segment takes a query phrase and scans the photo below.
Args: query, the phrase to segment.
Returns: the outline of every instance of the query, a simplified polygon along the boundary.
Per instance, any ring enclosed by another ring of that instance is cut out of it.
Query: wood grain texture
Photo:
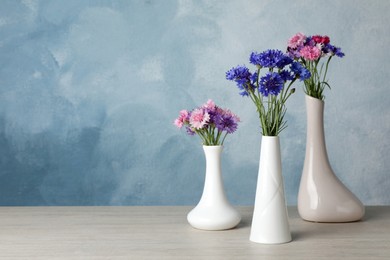
[[[360,222],[337,224],[313,223],[300,220],[295,207],[289,207],[290,225],[293,239],[290,243],[279,245],[266,245],[258,244],[248,241],[253,207],[238,207],[244,218],[237,228],[225,231],[203,231],[194,229],[186,223],[186,215],[191,207],[138,207],[0,207],[0,259],[390,259],[390,207],[366,207],[366,217]]]

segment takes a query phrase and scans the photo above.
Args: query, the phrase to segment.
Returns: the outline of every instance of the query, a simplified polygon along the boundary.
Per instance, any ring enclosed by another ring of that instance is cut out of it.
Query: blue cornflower
[[[243,79],[235,80],[236,84],[240,91],[239,94],[242,96],[249,96],[248,90],[249,91],[254,91],[256,87],[255,86],[257,85],[258,75],[259,74],[255,73],[250,75],[249,79]]]
[[[242,96],[248,96],[249,94],[247,90],[248,86],[248,82],[246,81],[236,81],[236,84],[240,92],[238,93]]]
[[[251,83],[253,86],[257,85],[258,77],[258,73],[256,72],[252,74],[250,78],[251,82]]]
[[[249,79],[249,78],[251,75],[248,68],[244,66],[236,66],[238,67],[233,67],[233,68],[226,72],[226,79],[229,80],[245,79]]]
[[[341,50],[341,48],[337,47],[335,47],[334,54],[339,57],[341,58],[345,56],[345,55]]]
[[[259,54],[255,52],[252,52],[250,56],[250,63],[263,67],[274,68],[272,67],[277,67],[279,62],[283,62],[282,60],[286,57],[282,51],[278,50],[267,50]]]
[[[261,55],[260,57],[261,54],[256,53],[258,52],[252,52],[250,56],[250,63],[255,65],[259,65],[260,67],[261,61]]]
[[[286,66],[292,63],[293,61],[293,59],[286,55],[285,55],[277,62],[276,66],[280,69],[282,69]]]
[[[300,78],[301,81],[303,81],[310,78],[311,76],[311,75],[310,71],[306,69],[303,65],[298,62],[293,62],[290,67],[291,70],[294,74],[296,78]]]
[[[279,73],[283,80],[286,81],[292,80],[296,77],[293,75],[292,75],[291,71],[283,70]]]
[[[235,81],[238,88],[239,88],[240,92],[239,94],[242,96],[249,96],[248,91],[249,89],[253,90],[255,88],[251,82],[251,78],[254,76],[250,73],[249,69],[244,66],[238,66],[231,69],[227,72],[226,73],[226,79],[230,80]]]
[[[341,58],[342,57],[346,56],[345,55],[341,50],[341,48],[334,46],[330,44],[326,44],[323,49],[323,52],[326,53],[330,53],[331,55],[335,55]]]
[[[283,88],[285,83],[282,77],[281,77],[279,73],[273,72],[268,72],[265,76],[261,77],[260,82],[259,90],[262,94],[262,95],[266,97],[270,94],[275,96],[278,95]]]

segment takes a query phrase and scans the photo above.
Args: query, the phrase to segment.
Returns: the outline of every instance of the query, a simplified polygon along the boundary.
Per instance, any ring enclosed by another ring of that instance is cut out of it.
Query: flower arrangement
[[[198,134],[201,139],[202,139],[203,145],[209,146],[216,145],[223,145],[225,139],[228,134],[234,133],[237,129],[240,118],[227,109],[223,109],[215,105],[215,103],[210,99],[203,105],[190,111],[185,110],[181,110],[178,118],[174,120],[174,124],[179,128],[185,127],[189,135],[193,135]]]
[[[304,80],[305,92],[308,95],[321,100],[325,98],[323,94],[325,87],[330,87],[326,78],[330,61],[333,56],[342,57],[345,55],[338,46],[336,47],[330,44],[330,38],[327,36],[314,35],[316,36],[306,36],[301,33],[297,33],[288,40],[287,52],[290,57],[298,61],[311,72],[311,77]],[[320,62],[321,58],[327,58],[326,61]]]
[[[282,130],[287,127],[284,118],[286,111],[285,103],[290,96],[295,92],[294,88],[290,89],[296,79],[305,80],[310,78],[310,72],[298,62],[293,59],[279,50],[267,50],[261,53],[252,52],[250,56],[250,63],[256,66],[257,71],[252,74],[246,66],[240,66],[234,67],[226,72],[226,79],[236,82],[240,95],[249,97],[256,106],[259,115],[262,131],[262,135],[267,136],[278,136]],[[261,73],[263,68],[267,71],[261,77]],[[285,86],[288,81],[289,83]]]

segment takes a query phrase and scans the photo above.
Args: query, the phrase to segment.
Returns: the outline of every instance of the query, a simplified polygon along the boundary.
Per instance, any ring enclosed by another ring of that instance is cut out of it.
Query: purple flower
[[[296,59],[301,57],[300,50],[301,49],[293,49],[289,47],[288,46],[287,51],[288,56],[292,58],[292,59]]]
[[[186,127],[187,134],[192,136],[195,135],[195,131],[192,130],[191,127],[187,126]]]
[[[316,46],[317,43],[312,39],[312,36],[308,36],[305,41],[304,46],[309,46],[313,47]]]
[[[230,134],[236,131],[238,125],[237,118],[231,114],[229,113],[222,113],[224,114],[219,114],[219,115],[215,117],[215,124],[218,130],[222,132],[223,131],[225,131]]]
[[[266,98],[269,94],[277,96],[283,88],[285,83],[283,79],[280,75],[279,73],[274,72],[270,72],[265,75],[266,76],[261,77],[260,82],[259,90]]]

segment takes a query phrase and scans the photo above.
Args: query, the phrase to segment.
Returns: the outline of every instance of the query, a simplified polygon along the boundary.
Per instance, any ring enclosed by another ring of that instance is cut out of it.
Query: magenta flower
[[[316,46],[304,46],[300,51],[301,56],[306,59],[313,61],[316,60],[321,57],[322,51]]]
[[[188,121],[189,112],[186,110],[182,110],[179,112],[179,116],[176,120],[175,118],[174,125],[177,126],[178,128],[182,128],[186,121],[187,123]]]
[[[299,46],[303,46],[304,43],[306,39],[306,37],[305,35],[301,33],[297,33],[297,34],[291,37],[288,41],[288,47],[295,49],[299,47]]]
[[[202,109],[195,109],[191,114],[189,120],[190,125],[192,128],[199,129],[203,128],[208,122],[210,118],[209,114],[204,110]]]
[[[315,43],[320,44],[329,44],[330,42],[330,38],[328,36],[314,35],[316,36],[312,36],[312,39]]]

